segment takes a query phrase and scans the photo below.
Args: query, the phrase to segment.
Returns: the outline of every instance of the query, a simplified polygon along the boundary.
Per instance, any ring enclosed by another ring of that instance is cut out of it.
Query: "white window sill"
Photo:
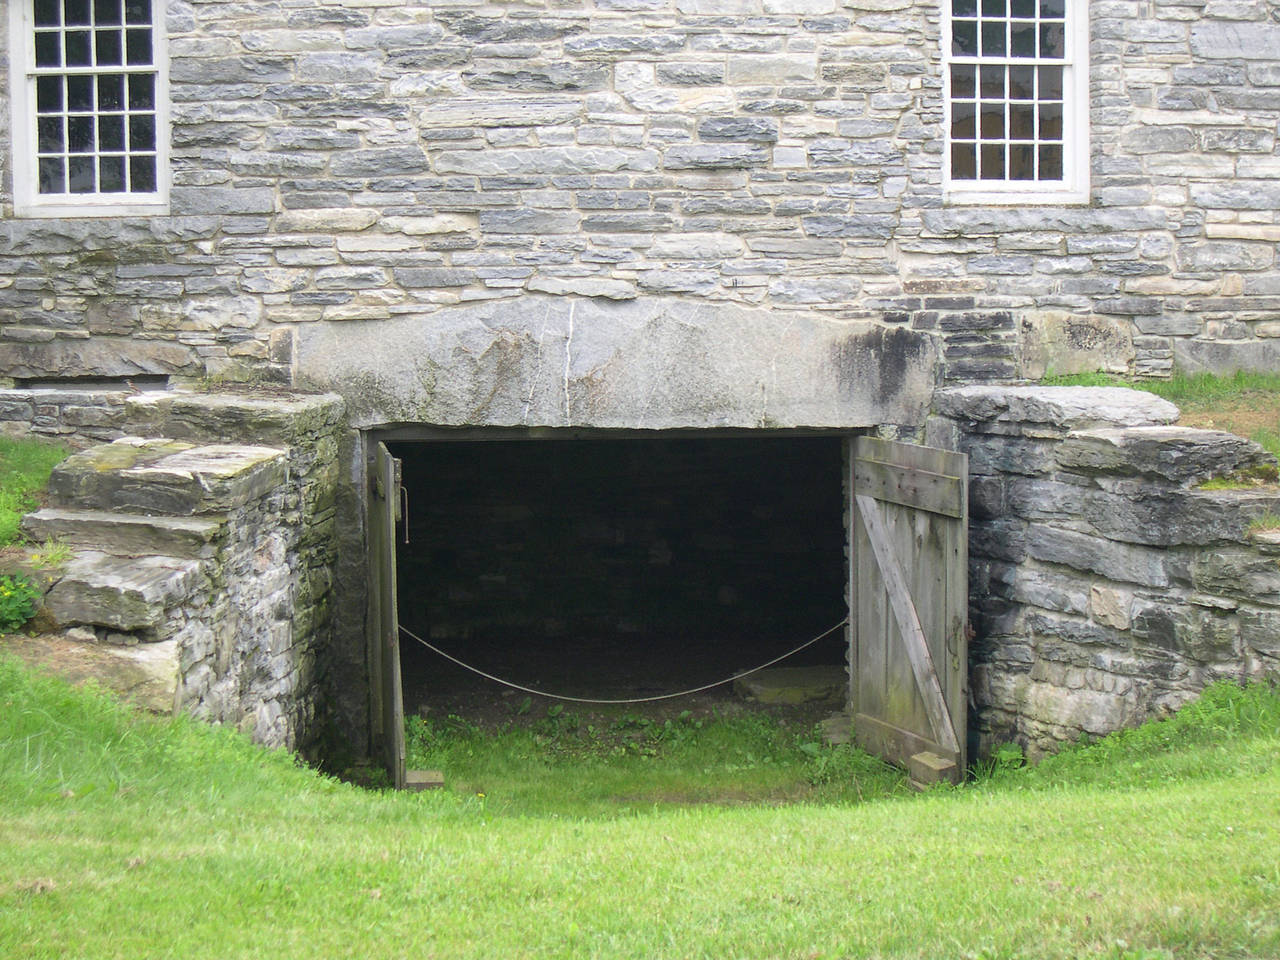
[[[947,206],[1084,206],[1090,204],[1089,190],[1031,190],[1027,191],[963,189],[944,188],[943,199]]]
[[[135,217],[164,216],[169,214],[169,201],[134,201],[103,203],[81,202],[50,202],[28,203],[14,201],[14,214],[15,218],[34,219],[56,219],[98,217]]]

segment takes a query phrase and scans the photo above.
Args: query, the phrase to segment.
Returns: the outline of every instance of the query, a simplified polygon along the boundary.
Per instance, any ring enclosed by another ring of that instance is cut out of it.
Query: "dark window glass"
[[[1063,180],[1063,154],[1061,145],[1044,145],[1039,148],[1039,180]]]
[[[63,106],[63,79],[59,76],[43,76],[38,78],[36,82],[37,98],[37,113],[61,112]]]
[[[1065,56],[1065,32],[1063,23],[1041,23],[1040,28],[1040,56],[1047,58],[1061,58]]]
[[[1029,19],[1035,17],[1037,8],[1036,0],[1012,0],[1010,7],[1011,16],[1018,18],[1025,18]]]
[[[148,156],[133,156],[129,160],[131,187],[133,192],[154,192],[156,188],[156,173],[155,158]]]
[[[975,97],[975,67],[971,65],[951,65],[951,79],[952,83],[951,92],[953,98],[966,99],[971,99]]]
[[[1009,147],[1008,159],[1009,163],[1009,180],[1035,180],[1034,163],[1034,147],[1026,144],[1014,144]]]
[[[152,64],[152,42],[150,29],[129,29],[127,33],[127,51],[128,63],[133,66],[148,65]]]
[[[67,127],[68,148],[70,153],[86,153],[93,152],[95,148],[95,118],[91,116],[74,116],[68,118]]]
[[[91,33],[87,31],[68,31],[64,34],[65,42],[65,62],[68,67],[92,66],[91,51]]]
[[[65,193],[64,172],[64,161],[59,158],[42,158],[38,161],[39,173],[38,191],[43,194],[50,193]]]
[[[70,158],[68,168],[70,192],[78,194],[93,193],[96,189],[96,163],[93,157],[78,156]]]
[[[132,25],[150,24],[152,19],[150,0],[125,0],[125,22]]]
[[[1001,20],[996,22],[983,22],[981,32],[982,43],[981,56],[1006,56],[1006,22]]]
[[[1064,18],[1065,14],[1065,0],[1040,0],[1040,16],[1047,19],[1058,18]]]
[[[118,25],[122,23],[122,9],[121,0],[95,0],[95,23],[99,26],[105,26]]]
[[[976,179],[976,147],[972,144],[953,144],[951,152],[951,174],[954,179]]]
[[[154,75],[148,74],[135,74],[129,76],[128,81],[129,95],[128,102],[130,110],[151,110],[155,107]]]
[[[156,147],[155,124],[154,115],[130,115],[129,120],[129,146],[131,150],[151,151]]]
[[[125,87],[125,76],[121,74],[104,74],[97,77],[98,96],[98,110],[107,112],[123,110],[125,101],[124,93]]]
[[[55,32],[36,32],[35,37],[35,53],[37,67],[57,67],[62,65],[60,33]]]
[[[1061,140],[1063,132],[1062,109],[1061,104],[1041,104],[1040,109],[1040,122],[1039,137],[1043,140]]]
[[[1034,57],[1036,53],[1036,27],[1034,22],[1013,22],[1011,26],[1011,55],[1017,57]]]
[[[59,0],[35,0],[34,7],[34,22],[37,27],[46,26],[59,26],[61,7]]]
[[[952,138],[959,140],[971,140],[976,138],[975,111],[975,105],[971,103],[957,103],[952,105]]]
[[[64,16],[66,25],[90,25],[90,0],[64,0]]]
[[[99,149],[103,151],[123,151],[125,146],[124,127],[124,117],[120,115],[99,116],[98,121]]]
[[[1014,100],[1029,100],[1034,98],[1034,86],[1035,68],[1028,66],[1010,66],[1009,71],[1009,97]]]
[[[983,65],[980,69],[980,88],[982,99],[1003,99],[1005,94],[1005,67],[1001,65]]]
[[[121,35],[120,31],[108,30],[106,31],[97,31],[95,35],[95,42],[98,66],[106,66],[121,65],[123,56]]]
[[[980,132],[982,139],[1003,139],[1005,135],[1004,108],[1002,104],[984,104],[981,111]]]
[[[1035,114],[1034,105],[1030,103],[1011,103],[1009,109],[1009,138],[1017,140],[1031,140],[1035,138],[1034,122]]]
[[[952,7],[952,17],[977,17],[977,0],[953,0]]]
[[[100,157],[99,164],[100,190],[104,192],[124,192],[126,187],[125,180],[125,157]]]
[[[983,144],[981,148],[981,179],[1004,179],[1005,174],[1004,165],[1005,149],[1003,145],[995,144]]]
[[[38,133],[38,151],[43,153],[60,152],[64,151],[63,122],[62,117],[40,117],[37,123]]]
[[[977,56],[978,52],[977,31],[977,21],[958,21],[953,26],[952,51],[954,55],[963,56]]]
[[[1063,68],[1058,66],[1042,66],[1038,68],[1039,74],[1039,100],[1061,100],[1063,95]]]
[[[989,18],[1005,17],[1007,14],[1007,5],[1006,0],[982,0],[982,16]]]
[[[86,75],[67,76],[67,97],[69,110],[75,112],[91,112],[94,108],[94,77]]]

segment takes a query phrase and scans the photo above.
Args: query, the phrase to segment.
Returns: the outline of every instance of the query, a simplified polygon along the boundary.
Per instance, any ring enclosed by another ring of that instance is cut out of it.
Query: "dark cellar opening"
[[[566,695],[611,698],[654,695],[708,683],[762,663],[831,628],[847,615],[842,441],[839,436],[777,437],[467,439],[394,442],[388,448],[402,461],[408,518],[396,537],[400,624],[469,664],[514,682]],[[460,669],[405,636],[400,643],[405,713],[460,696],[503,693],[499,686]],[[843,665],[847,655],[843,630],[780,665]]]

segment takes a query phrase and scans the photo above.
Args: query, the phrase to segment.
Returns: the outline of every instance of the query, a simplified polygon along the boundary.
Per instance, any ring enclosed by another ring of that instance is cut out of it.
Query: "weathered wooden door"
[[[371,622],[372,627],[369,645],[372,745],[373,754],[383,756],[394,788],[405,787],[405,745],[399,645],[396,568],[396,526],[400,510],[401,462],[390,455],[384,443],[377,442],[374,447],[369,505]]]
[[[859,436],[851,445],[852,501],[850,515],[851,688],[855,738],[865,748],[905,767],[919,786],[943,778],[957,783],[964,773],[967,712],[967,458],[964,454]]]

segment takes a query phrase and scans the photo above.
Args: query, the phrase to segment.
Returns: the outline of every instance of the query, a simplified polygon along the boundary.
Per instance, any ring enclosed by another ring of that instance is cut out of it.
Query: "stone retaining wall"
[[[767,306],[782,329],[795,317],[824,317],[934,333],[946,344],[940,363],[949,379],[979,381],[1102,366],[1166,375],[1176,358],[1186,367],[1274,366],[1280,359],[1280,276],[1277,272],[1280,88],[1274,3],[1112,0],[1091,4],[1092,201],[1083,207],[961,206],[942,197],[940,5],[920,0],[605,0],[507,5],[416,0],[310,4],[208,0],[168,3],[173,159],[172,215],[141,218],[3,219],[0,232],[0,376],[293,375],[297,340],[400,319],[439,325],[455,306],[538,295],[562,300],[653,301],[678,320],[709,306]],[[5,176],[0,203],[12,202]]]
[[[933,434],[970,454],[970,564],[971,620],[976,633],[971,645],[972,731],[984,751],[1000,741],[1017,740],[1035,755],[1084,734],[1104,734],[1177,708],[1214,679],[1280,678],[1280,530],[1259,530],[1257,520],[1280,519],[1280,492],[1273,463],[1257,445],[1226,433],[1168,426],[1177,416],[1176,407],[1151,395],[1122,389],[961,387],[941,391]],[[1235,470],[1270,476],[1270,484],[1233,489],[1199,489],[1203,480]]]

